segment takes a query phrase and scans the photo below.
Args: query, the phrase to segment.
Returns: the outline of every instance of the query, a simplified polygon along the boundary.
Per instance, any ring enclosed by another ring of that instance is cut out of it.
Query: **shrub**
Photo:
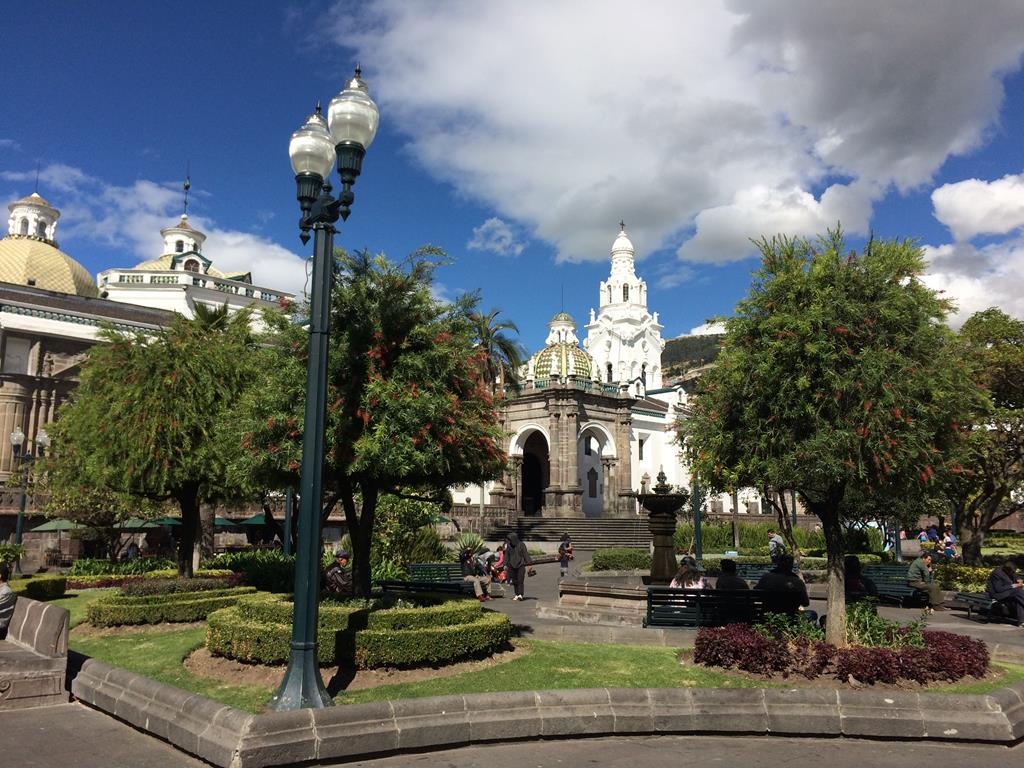
[[[651,554],[647,550],[631,548],[608,548],[595,550],[592,559],[592,570],[596,571],[609,570],[629,570],[634,569],[649,570],[652,562]]]
[[[454,601],[431,607],[382,609],[374,602],[357,600],[335,605],[322,604],[318,629],[318,659],[323,665],[339,660],[350,660],[359,667],[402,666],[449,661],[494,651],[508,642],[511,635],[511,623],[503,614],[483,612],[478,602]],[[263,595],[241,599],[236,606],[211,613],[208,618],[207,646],[212,653],[244,661],[263,663],[281,663],[288,659],[291,631],[292,604],[281,599]]]
[[[68,587],[72,589],[92,589],[116,587],[121,587],[127,584],[139,582],[148,579],[156,579],[177,578],[177,568],[169,568],[153,571],[145,574],[125,575],[110,574],[106,575],[82,576],[68,576]],[[233,576],[233,571],[220,569],[202,569],[196,573],[196,578],[223,577]]]
[[[923,629],[923,620],[914,621],[905,626],[877,614],[875,600],[862,600],[847,606],[847,640],[854,645],[891,648],[914,647],[920,648],[924,646]]]
[[[485,547],[485,543],[482,537],[478,534],[474,532],[464,532],[459,535],[455,542],[455,548],[457,552],[461,552],[470,548],[473,552],[481,552]],[[434,562],[429,560],[425,561],[413,561],[416,562]]]
[[[122,588],[122,593],[127,596],[138,596],[205,591],[223,589],[240,585],[240,575],[232,573],[227,576],[219,576],[207,577],[200,574],[192,578],[175,577],[171,578],[158,578],[140,579],[126,583]]]
[[[12,581],[11,586],[13,591],[17,594],[36,600],[45,601],[62,597],[66,592],[68,580],[62,576],[37,576],[29,579]]]
[[[988,577],[991,572],[991,568],[970,566],[953,563],[943,563],[936,566],[936,580],[943,589],[968,592],[984,592]]]
[[[23,558],[25,554],[24,545],[16,544],[0,544],[0,564],[5,563],[12,563]]]
[[[128,596],[117,594],[105,596],[89,604],[87,614],[89,622],[96,626],[114,626],[130,624],[144,624],[193,622],[205,619],[210,612],[233,605],[242,595],[254,593],[253,587],[233,587],[199,592],[190,592],[137,596]]]
[[[407,563],[439,562],[446,558],[448,550],[437,531],[432,527],[427,526],[419,529],[415,539],[410,548],[407,555],[408,559]]]
[[[125,561],[113,563],[108,560],[83,558],[75,561],[69,570],[67,575],[74,576],[117,575],[139,575],[158,570],[171,569],[175,567],[174,561],[164,558],[140,557]]]
[[[295,557],[291,555],[285,556],[281,550],[247,550],[239,552],[225,553],[213,558],[206,563],[207,568],[226,569],[241,574],[245,583],[255,587],[260,591],[277,592],[291,592],[294,588]]]

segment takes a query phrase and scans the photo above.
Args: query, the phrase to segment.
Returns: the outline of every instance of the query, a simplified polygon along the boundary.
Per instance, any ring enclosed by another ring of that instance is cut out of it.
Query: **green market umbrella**
[[[154,519],[152,522],[160,526],[177,526],[181,525],[180,519],[168,517]]]
[[[87,526],[64,519],[52,519],[30,530],[30,532],[58,532],[82,529]]]
[[[221,516],[217,516],[214,523],[215,527],[235,527],[239,525],[239,522]]]
[[[160,523],[154,520],[146,520],[135,517],[131,517],[114,526],[115,528],[126,531],[131,530],[143,530],[156,528],[160,527]]]
[[[256,526],[268,525],[266,513],[261,512],[251,517],[241,521],[238,523],[239,525]]]

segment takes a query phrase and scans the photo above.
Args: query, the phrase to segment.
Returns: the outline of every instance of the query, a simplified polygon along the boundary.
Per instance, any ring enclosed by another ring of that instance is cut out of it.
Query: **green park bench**
[[[795,613],[798,607],[793,594],[760,590],[721,590],[679,589],[661,586],[650,586],[647,590],[647,610],[643,623],[643,627],[713,627],[736,623],[755,623],[761,621],[767,612]]]
[[[409,565],[410,578],[406,580],[382,580],[377,583],[383,591],[420,595],[440,594],[445,595],[461,595],[472,596],[474,592],[472,583],[464,581],[459,563],[413,563]]]
[[[953,602],[955,606],[966,608],[969,620],[975,610],[987,622],[994,619],[1008,622],[1020,626],[1016,618],[1010,614],[1010,608],[1003,603],[992,598],[986,593],[957,592],[954,597]]]
[[[927,604],[927,594],[920,590],[910,586],[907,582],[908,565],[904,564],[880,564],[863,566],[863,573],[874,582],[878,590],[878,599],[903,607],[907,604],[923,605]]]

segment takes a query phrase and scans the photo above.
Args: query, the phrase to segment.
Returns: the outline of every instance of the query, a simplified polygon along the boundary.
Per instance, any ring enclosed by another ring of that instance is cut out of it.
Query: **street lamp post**
[[[351,189],[360,173],[362,160],[376,133],[380,115],[357,66],[354,77],[329,104],[326,121],[319,107],[293,135],[288,149],[296,180],[297,196],[302,214],[299,223],[302,243],[308,243],[310,229],[314,234],[313,277],[311,287],[310,332],[297,536],[293,626],[288,666],[285,676],[271,703],[274,709],[324,708],[333,704],[320,675],[317,657],[317,633],[319,602],[322,486],[324,457],[330,296],[333,271],[333,238],[337,219],[347,220],[354,197]],[[327,179],[335,163],[342,186],[339,196],[332,197]]]
[[[24,468],[21,476],[20,487],[19,510],[16,522],[15,545],[22,545],[24,518],[26,506],[28,471],[29,467],[36,457],[32,451],[23,451],[26,438],[25,434],[20,428],[16,428],[10,435],[10,439],[16,464],[19,469]],[[39,429],[35,439],[35,448],[39,458],[43,456],[50,443],[50,438],[45,429]],[[15,563],[15,571],[21,573],[20,557]]]

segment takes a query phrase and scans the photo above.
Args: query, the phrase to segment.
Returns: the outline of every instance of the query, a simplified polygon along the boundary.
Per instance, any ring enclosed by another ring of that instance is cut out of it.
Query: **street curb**
[[[87,659],[71,686],[77,699],[222,768],[257,768],[315,761],[351,759],[485,743],[548,738],[686,734],[736,734],[962,741],[1011,744],[1024,737],[1024,682],[984,695],[948,695],[898,691],[777,689],[595,689],[534,691],[445,696],[253,715],[93,659]]]

